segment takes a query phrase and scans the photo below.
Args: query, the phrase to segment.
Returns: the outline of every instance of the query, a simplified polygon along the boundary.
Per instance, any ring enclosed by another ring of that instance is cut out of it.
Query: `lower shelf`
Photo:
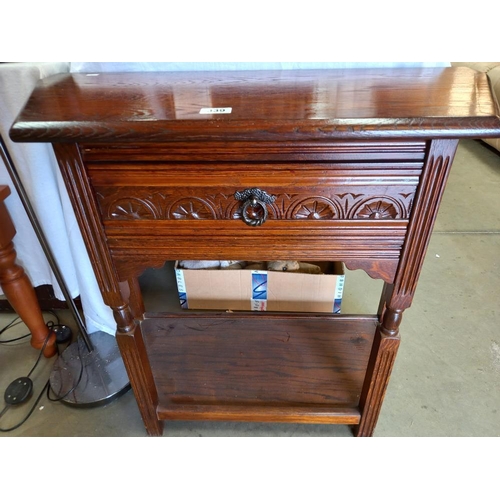
[[[253,313],[212,313],[188,314],[150,316],[142,322],[142,332],[159,399],[157,414],[160,419],[253,421],[358,424],[360,419],[358,406],[377,323],[377,316],[349,316]]]
[[[285,423],[306,423],[355,425],[360,422],[360,413],[357,408],[339,408],[316,405],[292,406],[293,405],[282,406],[235,405],[229,404],[219,405],[172,404],[166,407],[159,407],[156,414],[160,420],[208,420],[231,421],[251,421]]]

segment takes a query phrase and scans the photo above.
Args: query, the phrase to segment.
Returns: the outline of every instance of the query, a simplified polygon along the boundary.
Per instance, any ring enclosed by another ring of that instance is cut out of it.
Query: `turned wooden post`
[[[31,332],[31,346],[37,349],[42,349],[48,336],[49,338],[43,352],[45,357],[51,357],[55,355],[57,350],[55,333],[50,333],[46,325],[33,287],[23,268],[16,263],[16,252],[12,240],[17,233],[4,202],[10,193],[10,188],[6,186],[0,186],[0,284],[7,299],[15,311]]]
[[[146,351],[140,324],[135,321],[134,315],[141,316],[144,308],[135,276],[120,283],[106,240],[104,229],[100,221],[98,204],[77,145],[55,144],[54,149],[68,192],[74,203],[75,213],[105,303],[112,308],[117,327],[116,338],[139,409],[149,435],[160,437],[163,433],[163,422],[159,420],[156,411],[158,403],[158,396],[151,368],[146,357]]]
[[[412,216],[397,272],[393,284],[384,287],[379,308],[380,321],[375,337],[366,377],[360,400],[362,415],[360,423],[356,428],[356,436],[371,436],[375,428],[400,342],[399,328],[404,310],[411,306],[420,273],[450,169],[458,144],[458,140],[433,140],[427,153],[419,189],[412,210]]]
[[[374,344],[372,348],[372,352],[367,370],[368,375],[366,379],[360,401],[360,406],[363,410],[360,424],[356,428],[355,434],[359,437],[366,436],[372,436],[378,419],[400,342],[399,327],[402,317],[402,311],[386,308],[374,338]]]

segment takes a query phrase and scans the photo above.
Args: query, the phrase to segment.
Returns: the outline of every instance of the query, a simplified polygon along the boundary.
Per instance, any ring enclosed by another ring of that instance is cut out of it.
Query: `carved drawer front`
[[[231,259],[252,260],[297,259],[342,261],[354,267],[362,267],[373,276],[392,281],[401,254],[424,161],[425,147],[423,143],[334,144],[327,147],[309,145],[277,146],[250,144],[238,147],[170,146],[126,145],[118,147],[82,146],[81,151],[101,215],[108,244],[119,273],[123,278],[153,262],[159,265],[166,259]]]
[[[180,221],[198,226],[205,221],[232,221],[241,219],[245,199],[251,195],[244,192],[253,189],[264,197],[267,211],[266,222],[307,222],[311,224],[322,221],[400,221],[409,219],[420,172],[414,169],[402,170],[390,175],[377,170],[341,170],[329,171],[319,166],[302,169],[298,165],[277,169],[270,165],[209,169],[204,166],[181,166],[164,170],[146,171],[139,166],[103,176],[100,172],[91,172],[92,179],[103,221]]]

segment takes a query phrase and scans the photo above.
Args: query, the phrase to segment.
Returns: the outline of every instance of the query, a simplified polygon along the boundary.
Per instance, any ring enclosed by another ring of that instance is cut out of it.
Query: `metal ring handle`
[[[276,197],[268,194],[264,191],[258,188],[250,188],[240,192],[236,192],[234,196],[236,200],[244,202],[243,204],[241,213],[243,221],[248,225],[253,226],[260,226],[267,220],[268,212],[266,205],[267,204],[275,203]]]
[[[268,212],[267,208],[265,203],[253,197],[247,200],[243,205],[242,210],[242,217],[244,221],[247,225],[254,226],[260,226],[267,220]]]

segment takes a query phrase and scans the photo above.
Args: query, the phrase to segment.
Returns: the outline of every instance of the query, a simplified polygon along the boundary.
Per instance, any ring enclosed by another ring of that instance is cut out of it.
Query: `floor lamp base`
[[[51,398],[73,406],[90,407],[99,406],[107,404],[130,389],[130,384],[115,337],[102,331],[90,334],[93,349],[90,353],[85,344],[79,336],[77,341],[69,345],[55,361],[50,377]]]

